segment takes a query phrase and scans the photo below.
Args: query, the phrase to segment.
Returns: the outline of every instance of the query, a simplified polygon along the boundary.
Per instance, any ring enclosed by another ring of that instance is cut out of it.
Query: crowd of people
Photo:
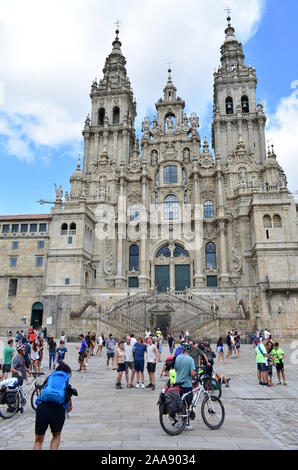
[[[46,390],[51,387],[51,377],[57,375],[62,381],[64,385],[66,376],[68,394],[64,401],[57,403],[47,402],[47,392],[42,392],[36,415],[36,437],[34,449],[41,448],[48,425],[50,426],[53,436],[51,448],[55,449],[59,447],[61,433],[66,414],[70,412],[72,407],[71,402],[72,389],[69,383],[71,369],[66,363],[67,350],[65,332],[61,332],[59,347],[53,337],[47,335],[46,327],[38,332],[31,327],[27,332],[17,331],[14,338],[11,331],[7,332],[7,343],[3,351],[3,357],[0,369],[0,381],[7,379],[10,373],[17,378],[21,385],[31,372],[34,376],[42,375],[41,364],[47,347],[49,360],[48,367],[52,373],[47,377],[42,390]],[[89,358],[102,356],[105,347],[106,353],[106,369],[115,371],[115,389],[123,389],[125,384],[128,389],[136,388],[156,390],[156,363],[162,361],[162,349],[165,342],[160,328],[154,334],[147,328],[144,334],[137,337],[132,333],[121,339],[117,339],[110,333],[106,338],[102,332],[97,338],[95,331],[80,335],[80,345],[77,346],[79,367],[78,372],[86,374]],[[215,371],[215,360],[227,363],[225,359],[240,358],[240,334],[235,330],[230,330],[224,341],[222,336],[218,338],[215,353],[209,342],[201,338],[197,341],[191,337],[190,331],[181,331],[177,345],[173,334],[167,332],[167,339],[169,354],[163,364],[159,378],[168,377],[168,387],[178,383],[185,394],[192,389],[192,378],[203,373],[213,379],[221,386],[229,387],[230,378]],[[269,330],[265,328],[264,332],[254,331],[252,341],[256,356],[258,381],[261,386],[273,387],[273,369],[277,371],[278,384],[287,385],[285,376],[284,365],[285,354],[278,342],[274,342]],[[145,386],[145,367],[147,371],[147,382]]]

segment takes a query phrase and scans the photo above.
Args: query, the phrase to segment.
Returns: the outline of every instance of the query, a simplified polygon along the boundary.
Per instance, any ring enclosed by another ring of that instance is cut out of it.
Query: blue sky
[[[27,41],[26,52],[22,50],[22,38],[15,39],[13,27],[22,34],[18,25],[8,21],[13,12],[6,0],[1,0],[0,5],[5,11],[0,12],[0,57],[4,87],[4,100],[0,107],[0,214],[42,213],[50,211],[50,206],[40,206],[36,201],[41,198],[52,200],[54,196],[54,183],[61,184],[65,189],[69,189],[69,178],[75,168],[78,156],[84,152],[81,131],[90,104],[89,99],[90,86],[94,76],[100,77],[105,57],[110,51],[113,38],[113,13],[106,6],[101,14],[92,0],[87,0],[102,22],[105,40],[101,41],[98,36],[99,25],[91,16],[82,16],[82,5],[80,0],[74,0],[73,17],[67,19],[68,0],[62,0],[59,4],[53,1],[49,11],[55,19],[60,7],[57,44],[51,40],[52,28],[40,32],[42,50],[46,50],[47,57],[42,58],[36,42],[37,34]],[[186,15],[184,24],[189,21],[189,36],[184,39],[196,50],[193,58],[184,59],[185,51],[176,36],[171,36],[173,28],[162,32],[141,22],[143,11],[136,19],[137,12],[131,0],[129,9],[118,12],[123,25],[120,35],[123,44],[122,49],[127,59],[127,70],[132,83],[138,104],[137,131],[144,115],[151,112],[154,104],[162,94],[162,90],[167,78],[166,63],[170,59],[173,63],[173,80],[178,89],[178,95],[186,100],[187,112],[195,111],[200,116],[202,125],[200,132],[210,140],[210,130],[212,106],[212,70],[219,65],[219,50],[224,38],[225,18],[224,6],[226,2],[216,1],[217,9],[211,6],[209,1],[201,0],[200,18],[193,23]],[[293,126],[297,129],[298,114],[297,102],[293,100],[292,82],[298,80],[297,59],[298,30],[296,25],[298,14],[298,3],[291,0],[280,1],[276,0],[238,0],[230,3],[233,8],[232,21],[238,38],[243,40],[246,62],[256,66],[258,81],[258,95],[265,103],[266,111],[269,115],[268,137],[275,140],[276,151],[282,165],[289,174],[290,189],[294,191],[298,185],[295,161],[297,156]],[[204,28],[214,31],[209,42],[212,54],[207,53],[198,31]],[[61,46],[62,52],[57,53],[59,46],[59,27],[66,37],[76,29],[78,38]],[[156,53],[156,47],[148,47],[159,33],[159,41],[164,44],[168,37],[167,51]],[[166,16],[168,10],[160,9],[160,25]],[[76,27],[79,17],[85,25],[79,32]],[[27,0],[28,9],[37,7],[34,0]],[[153,76],[155,80],[151,87],[150,81]],[[144,52],[148,63],[144,65]],[[178,12],[172,18],[175,23]],[[197,8],[198,0],[194,4]]]

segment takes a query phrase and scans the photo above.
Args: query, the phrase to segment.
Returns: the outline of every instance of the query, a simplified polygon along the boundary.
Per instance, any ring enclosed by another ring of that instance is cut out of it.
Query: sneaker
[[[286,386],[288,385],[285,381],[283,385]]]
[[[277,385],[282,385],[281,381],[280,383],[279,381]]]
[[[227,378],[226,380],[226,384],[230,384],[229,383],[231,380],[231,378]]]
[[[152,385],[151,389],[154,390],[155,390],[155,385]]]
[[[153,385],[151,383],[149,384],[144,388],[152,388]]]
[[[259,382],[259,385],[264,385],[264,382]]]
[[[140,386],[138,382],[136,385],[136,388],[139,388]]]
[[[143,382],[141,388],[144,389],[145,389],[145,386]]]
[[[186,431],[190,431],[194,429],[193,428],[191,425],[186,425],[185,428]]]
[[[116,384],[115,388],[118,389],[122,389],[124,388],[120,385],[122,384],[117,383],[119,384]]]

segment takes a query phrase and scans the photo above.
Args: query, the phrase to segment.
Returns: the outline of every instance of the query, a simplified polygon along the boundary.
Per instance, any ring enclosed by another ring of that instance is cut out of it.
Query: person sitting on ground
[[[50,450],[57,450],[60,444],[62,430],[65,420],[66,414],[70,413],[72,409],[71,395],[77,395],[77,391],[73,389],[69,383],[69,379],[71,375],[71,370],[69,366],[62,362],[49,377],[48,376],[41,388],[41,392],[36,401],[37,407],[36,411],[35,430],[35,441],[33,450],[41,450],[48,426],[50,426],[52,434],[52,439],[50,445]]]

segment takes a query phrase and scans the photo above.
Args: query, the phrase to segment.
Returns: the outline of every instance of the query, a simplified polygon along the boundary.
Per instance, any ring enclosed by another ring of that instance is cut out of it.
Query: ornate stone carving
[[[115,274],[113,259],[113,255],[111,254],[107,256],[104,261],[103,268],[104,273],[108,276],[111,276]]]
[[[164,160],[172,160],[176,159],[177,155],[177,151],[176,150],[175,145],[173,142],[171,143],[168,142],[166,145],[164,154],[163,156]]]

